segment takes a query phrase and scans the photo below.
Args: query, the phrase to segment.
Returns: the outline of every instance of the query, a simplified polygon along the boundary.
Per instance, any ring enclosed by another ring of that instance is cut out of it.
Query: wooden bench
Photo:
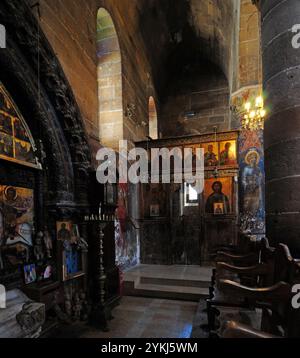
[[[275,267],[282,267],[283,263],[288,267],[289,257],[289,252],[285,245],[281,246],[275,251],[274,248],[270,247],[267,240],[265,238],[261,243],[260,262],[250,267],[236,267],[223,263],[217,263],[217,270],[220,274],[217,277],[212,296],[207,301],[208,328],[212,331],[216,329],[215,320],[218,313],[218,307],[229,307],[254,308],[250,298],[251,289],[255,290],[260,288],[269,287],[276,284],[281,281],[280,276],[275,274]],[[223,275],[222,270],[232,272],[237,275],[239,279],[233,280]],[[248,288],[248,295],[239,294],[235,294],[234,289],[238,287]]]
[[[244,324],[245,322],[238,322],[230,320],[229,322],[221,322],[220,328],[218,334],[219,336],[228,338],[237,336],[244,337],[249,336],[249,338],[296,337],[300,337],[299,322],[299,312],[292,307],[291,302],[293,285],[300,282],[299,279],[300,265],[298,260],[294,260],[289,251],[286,245],[280,244],[276,250],[275,259],[273,285],[269,286],[256,288],[244,286],[239,283],[228,280],[220,280],[220,285],[223,291],[233,298],[241,297],[248,302],[248,309],[260,309],[262,313],[261,316],[259,329]],[[222,307],[219,305],[220,310],[219,321],[224,320],[224,314],[222,317]],[[243,310],[246,307],[241,307],[237,309]],[[230,307],[228,302],[226,307]]]
[[[216,263],[221,262],[240,267],[248,267],[252,265],[257,264],[259,261],[261,247],[261,243],[253,239],[253,237],[245,235],[241,235],[238,246],[234,247],[223,247],[213,253],[211,257]],[[212,273],[210,291],[210,296],[212,296],[217,274],[217,269],[213,269]]]

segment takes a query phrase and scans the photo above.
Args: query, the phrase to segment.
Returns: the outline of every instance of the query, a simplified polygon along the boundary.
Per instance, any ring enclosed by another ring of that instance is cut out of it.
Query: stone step
[[[150,297],[153,298],[169,299],[191,301],[197,302],[201,299],[208,298],[209,294],[208,288],[204,287],[177,286],[157,284],[141,283],[137,281],[125,282],[124,289],[124,294],[128,296]]]
[[[143,284],[161,285],[168,286],[192,287],[204,288],[208,288],[210,286],[210,282],[209,280],[205,281],[198,280],[182,279],[178,279],[162,277],[149,277],[141,276],[140,279],[140,283]]]

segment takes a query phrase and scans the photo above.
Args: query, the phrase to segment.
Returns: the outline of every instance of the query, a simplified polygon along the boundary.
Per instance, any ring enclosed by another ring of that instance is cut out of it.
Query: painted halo
[[[245,159],[245,163],[248,165],[250,165],[250,158],[253,156],[257,157],[256,158],[256,164],[258,165],[260,161],[260,154],[255,150],[251,150],[246,154]]]

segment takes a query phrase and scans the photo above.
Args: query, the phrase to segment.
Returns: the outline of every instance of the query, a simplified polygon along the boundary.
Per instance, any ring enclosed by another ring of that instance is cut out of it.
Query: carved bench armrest
[[[238,255],[240,254],[238,250],[237,249],[232,247],[233,248],[224,247],[220,247],[218,248],[217,248],[209,254],[209,255],[212,259],[216,257],[218,254],[220,252],[228,254],[233,254]]]
[[[254,288],[241,285],[233,281],[220,279],[219,284],[220,288],[226,292],[230,292],[231,295],[233,295],[254,301],[260,302],[265,302],[280,303],[289,302],[291,295],[291,289],[290,285],[284,282],[280,282],[270,287],[260,288]]]
[[[252,338],[267,339],[282,338],[271,334],[254,329],[251,327],[234,321],[230,321],[225,323],[224,328],[222,335],[222,338]]]
[[[226,246],[221,246],[215,247],[214,252],[215,253],[217,253],[219,251],[236,252],[237,252],[238,248],[237,246],[233,245],[226,245],[228,246],[224,245]]]
[[[248,274],[257,275],[264,275],[268,273],[270,269],[266,264],[259,264],[251,266],[245,267],[236,266],[223,262],[217,262],[217,271],[220,270],[224,270],[238,274],[244,275]]]
[[[218,258],[218,256],[222,256],[232,260],[248,260],[253,258],[254,259],[258,259],[258,254],[256,253],[243,254],[243,255],[231,253],[226,252],[222,251],[218,251],[216,255]]]

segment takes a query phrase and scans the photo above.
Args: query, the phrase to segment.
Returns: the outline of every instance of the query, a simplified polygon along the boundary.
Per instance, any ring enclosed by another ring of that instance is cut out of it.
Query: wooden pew
[[[216,276],[219,279],[226,277],[230,277],[229,273],[233,275],[238,276],[240,283],[258,287],[261,285],[267,285],[273,283],[274,266],[275,248],[271,247],[270,246],[267,238],[262,238],[260,242],[256,244],[255,252],[252,253],[252,261],[247,260],[251,254],[246,255],[244,261],[238,264],[221,261],[216,262]]]
[[[270,247],[267,239],[261,239],[260,258],[258,264],[247,267],[238,267],[226,264],[227,263],[217,263],[217,280],[213,291],[213,295],[207,301],[207,308],[209,327],[212,331],[215,327],[214,322],[216,310],[214,308],[219,306],[228,307],[249,307],[249,302],[241,296],[233,295],[229,292],[224,292],[222,285],[223,281],[226,280],[234,281],[238,284],[256,288],[271,286],[274,282],[275,248]],[[232,279],[232,276],[224,275],[224,271],[232,273],[236,275],[235,280]]]
[[[235,266],[242,267],[248,267],[256,264],[259,262],[261,246],[261,242],[259,242],[252,237],[244,234],[240,236],[239,245],[233,249],[229,250],[225,248],[218,250],[211,255],[213,261],[218,262],[222,262],[230,264]],[[217,269],[213,269],[212,273],[210,289],[210,296],[212,296],[213,289],[215,284],[217,273]]]
[[[274,262],[275,248],[270,247],[267,239],[262,239],[260,243],[257,263],[250,266],[241,267],[222,262],[217,263],[214,285],[210,287],[210,296],[207,302],[208,326],[209,330],[215,330],[215,318],[218,312],[215,308],[219,306],[230,307],[249,307],[249,303],[242,298],[238,297],[233,297],[223,292],[220,286],[221,280],[227,279],[234,280],[238,283],[254,287],[266,286],[273,283],[274,271]]]
[[[291,255],[287,246],[280,244],[276,251],[274,277],[274,285],[267,287],[254,288],[243,286],[238,283],[222,279],[220,283],[224,290],[229,292],[232,297],[244,297],[248,302],[249,306],[262,309],[261,327],[261,331],[257,330],[240,322],[235,322],[231,321],[225,323],[225,328],[220,329],[220,336],[227,338],[234,337],[264,338],[281,337],[300,337],[300,331],[299,327],[300,319],[300,313],[291,306],[292,290],[292,286],[299,282],[300,265],[298,260],[294,260]]]
[[[234,246],[233,245],[225,246],[218,246],[214,248],[210,255],[213,260],[215,260],[217,255],[219,254],[230,255],[235,255],[240,256],[247,255],[252,252],[255,248],[256,244],[256,238],[257,237],[242,233],[239,233],[238,244]]]
[[[282,282],[276,286],[281,285],[281,289],[276,291],[276,294],[272,293],[272,288],[266,288],[263,293],[260,293],[260,300],[265,303],[258,303],[262,308],[263,312],[260,331],[248,325],[235,321],[226,321],[222,326],[218,335],[222,338],[300,338],[300,310],[292,307],[291,301],[292,295],[292,286],[300,282],[299,276],[300,268],[300,263],[294,260],[291,264],[291,270],[289,274],[290,283]],[[273,289],[275,292],[275,287]]]
[[[222,338],[235,338],[233,339],[240,338],[266,339],[270,339],[279,338],[279,337],[271,334],[254,329],[247,325],[243,324],[233,321],[229,321],[225,323],[223,330]]]

